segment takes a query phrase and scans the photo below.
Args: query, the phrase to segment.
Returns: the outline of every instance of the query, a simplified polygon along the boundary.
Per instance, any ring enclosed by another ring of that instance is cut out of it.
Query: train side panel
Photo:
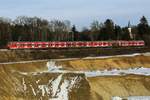
[[[9,49],[41,49],[56,48],[71,48],[86,47],[138,47],[145,46],[145,42],[143,41],[93,41],[95,42],[91,41],[85,42],[78,41],[76,42],[9,42],[7,46],[8,46]]]

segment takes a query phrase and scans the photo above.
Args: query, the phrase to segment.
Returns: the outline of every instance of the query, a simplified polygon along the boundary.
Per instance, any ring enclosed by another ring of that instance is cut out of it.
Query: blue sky
[[[66,20],[70,20],[71,22],[79,27],[89,26],[90,24],[93,20],[97,20],[101,22],[105,21],[108,18],[112,19],[115,23],[124,26],[128,23],[128,20],[130,20],[132,25],[133,24],[137,24],[138,23],[141,16],[145,15],[148,20],[150,19],[150,10],[149,12],[150,6],[150,0],[0,0],[0,16],[7,17],[14,19],[18,16],[22,15],[31,16],[36,16],[48,19],[48,20],[55,19]]]

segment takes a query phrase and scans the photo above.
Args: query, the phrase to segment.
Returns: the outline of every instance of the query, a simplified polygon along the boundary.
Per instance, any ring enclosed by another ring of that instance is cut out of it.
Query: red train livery
[[[7,46],[10,49],[40,49],[55,48],[71,48],[86,47],[127,47],[131,46],[129,47],[134,46],[132,47],[144,46],[145,44],[145,42],[143,41],[97,41],[91,42],[93,41],[85,42],[78,41],[76,42],[9,42]]]

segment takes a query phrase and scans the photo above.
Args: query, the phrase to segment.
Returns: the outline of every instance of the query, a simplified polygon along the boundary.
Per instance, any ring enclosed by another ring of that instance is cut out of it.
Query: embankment
[[[49,60],[43,60],[39,61],[21,62],[14,63],[16,62],[10,63],[0,63],[0,99],[3,100],[19,100],[17,99],[24,100],[49,100],[47,99],[54,100],[110,100],[114,96],[126,97],[131,96],[150,96],[150,76],[140,75],[131,75],[109,76],[86,77],[83,73],[64,73],[58,72],[52,71],[54,72],[48,72],[48,68],[47,65]],[[91,71],[104,70],[123,69],[136,68],[141,67],[150,68],[150,56],[148,52],[143,54],[139,54],[120,56],[106,57],[88,58],[66,59],[68,60],[63,59],[59,60],[50,60],[51,61],[56,61],[56,66],[52,63],[48,65],[55,67],[62,66],[62,69],[72,71]]]
[[[124,97],[133,96],[150,96],[150,76],[131,75],[128,75],[124,76],[114,76],[100,77],[96,77],[88,78],[90,84],[92,96],[94,98],[90,100],[111,100],[112,97],[116,97],[116,96],[124,98]]]
[[[100,70],[106,70],[119,69],[123,69],[134,68],[141,67],[150,68],[150,56],[147,56],[148,52],[147,54],[127,55],[108,57],[107,56],[98,58],[88,58],[82,59],[66,60],[56,61],[56,64],[70,70],[79,70],[86,71],[87,69],[87,71],[91,70],[89,71]]]
[[[33,68],[37,66],[35,66],[31,69],[28,67],[25,68],[26,72],[20,71],[25,69],[23,68],[19,68],[17,67],[13,69],[13,68],[8,67],[4,66],[0,66],[0,100],[82,100],[86,99],[87,100],[91,100],[90,91],[90,87],[88,82],[84,74],[80,74],[68,73],[64,74],[60,73],[52,73],[46,72],[40,71],[42,72],[35,72],[38,70],[36,69],[41,70],[39,68]]]
[[[0,62],[6,62],[23,61],[37,60],[50,59],[56,59],[73,58],[80,58],[87,57],[104,56],[109,56],[116,55],[127,54],[138,53],[149,52],[150,50],[150,48],[130,48],[126,47],[126,48],[95,48],[73,48],[57,49],[41,50],[0,50]]]

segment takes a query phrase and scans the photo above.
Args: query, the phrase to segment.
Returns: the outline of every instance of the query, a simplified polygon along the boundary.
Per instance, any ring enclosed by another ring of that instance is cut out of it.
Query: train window
[[[32,44],[32,48],[36,47],[34,46],[36,45]]]
[[[48,43],[47,45],[46,43],[46,47],[49,47]]]
[[[19,44],[20,47],[23,47],[25,45],[23,44]]]
[[[95,41],[94,46],[97,46],[99,44],[96,42]]]
[[[38,47],[41,48],[42,47],[41,44],[38,44]]]
[[[55,44],[53,43],[50,45],[53,47],[55,47]]]
[[[71,43],[69,41],[67,44],[68,47],[71,47]]]
[[[106,42],[103,42],[104,47],[106,44]]]
[[[63,43],[61,43],[62,48],[64,46],[66,45]]]
[[[29,44],[27,46],[31,47],[33,45]]]
[[[17,47],[20,47],[20,44],[17,44]]]

